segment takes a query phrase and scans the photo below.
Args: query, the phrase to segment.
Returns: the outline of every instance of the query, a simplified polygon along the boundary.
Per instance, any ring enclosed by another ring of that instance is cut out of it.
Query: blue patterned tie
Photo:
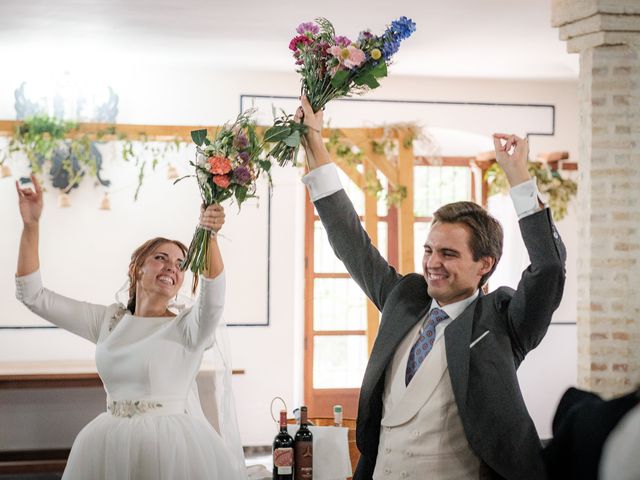
[[[405,375],[405,384],[408,385],[431,349],[435,341],[436,333],[436,325],[449,317],[443,310],[434,307],[430,312],[426,321],[421,330],[418,338],[416,342],[413,346],[410,352]]]

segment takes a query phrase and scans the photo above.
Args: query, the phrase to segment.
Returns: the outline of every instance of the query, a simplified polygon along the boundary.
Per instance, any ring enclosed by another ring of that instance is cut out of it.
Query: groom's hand
[[[528,169],[528,141],[513,134],[494,133],[493,138],[497,162],[505,172],[508,182],[512,188],[531,179]]]
[[[298,108],[294,117],[297,122],[302,123],[307,126],[307,131],[302,139],[302,144],[305,150],[308,169],[312,170],[320,166],[331,162],[330,156],[326,148],[321,134],[323,122],[323,111],[314,112],[306,96],[303,95],[300,99],[302,104]]]

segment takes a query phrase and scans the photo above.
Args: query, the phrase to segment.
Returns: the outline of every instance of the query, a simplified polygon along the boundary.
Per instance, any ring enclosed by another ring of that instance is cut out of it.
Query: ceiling
[[[242,0],[232,1],[210,0],[0,0],[0,53],[5,61],[22,61],[31,65],[49,62],[81,61],[96,56],[104,62],[146,62],[171,65],[198,64],[223,69],[293,71],[294,67],[287,45],[298,23],[322,16],[332,21],[338,33],[353,37],[365,27],[380,33],[390,21],[402,15],[410,16],[417,24],[417,32],[401,46],[393,67],[395,74],[448,77],[547,79],[576,79],[578,71],[578,55],[567,55],[565,44],[558,39],[558,32],[550,26],[550,0],[427,0],[361,1]]]

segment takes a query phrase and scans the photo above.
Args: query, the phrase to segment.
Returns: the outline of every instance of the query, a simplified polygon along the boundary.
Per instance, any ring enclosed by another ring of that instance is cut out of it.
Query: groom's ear
[[[494,266],[496,262],[496,259],[492,257],[488,256],[484,257],[483,257],[479,260],[481,261],[480,276],[482,276],[490,272]]]

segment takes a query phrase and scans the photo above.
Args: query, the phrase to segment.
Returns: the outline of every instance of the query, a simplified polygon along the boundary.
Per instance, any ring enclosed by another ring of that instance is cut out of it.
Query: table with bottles
[[[340,418],[334,414],[335,422],[334,426],[321,426],[311,425],[308,420],[306,407],[301,407],[299,423],[287,424],[286,411],[280,411],[280,431],[274,440],[273,449],[273,458],[274,462],[273,479],[280,480],[343,480],[352,476],[352,469],[349,455],[348,436],[348,428],[341,426]]]

